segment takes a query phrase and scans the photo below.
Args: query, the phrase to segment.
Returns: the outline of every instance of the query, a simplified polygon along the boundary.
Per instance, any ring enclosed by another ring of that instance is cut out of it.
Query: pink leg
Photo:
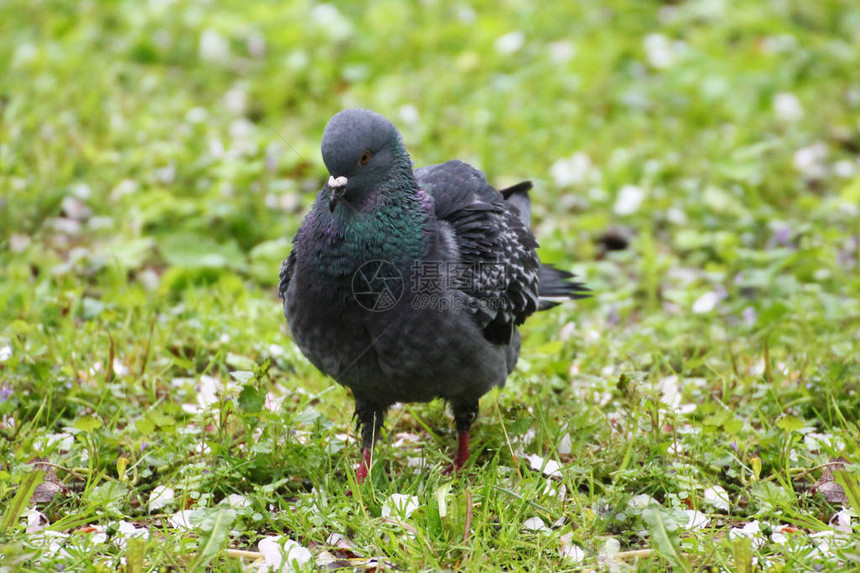
[[[369,472],[371,461],[371,448],[362,448],[362,460],[360,465],[356,473],[356,481],[359,485],[363,483],[367,477]]]
[[[460,470],[469,458],[469,431],[464,432],[458,432],[458,448],[452,465],[443,470],[443,474],[448,474]]]

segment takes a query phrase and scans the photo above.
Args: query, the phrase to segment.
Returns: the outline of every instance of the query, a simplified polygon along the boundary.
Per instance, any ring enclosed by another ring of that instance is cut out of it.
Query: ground
[[[860,567],[860,364],[860,272],[860,5],[852,0],[726,0],[457,3],[449,0],[368,3],[14,0],[0,5],[0,569],[6,571],[82,570],[127,571],[396,567],[402,570],[846,570]],[[315,371],[290,341],[276,294],[277,269],[314,194],[327,177],[317,146],[328,117],[348,106],[372,107],[398,124],[418,166],[458,157],[482,168],[497,186],[533,179],[534,221],[543,259],[582,276],[595,296],[534,316],[524,328],[523,357],[505,389],[486,395],[473,434],[474,456],[459,476],[442,475],[456,443],[442,403],[403,406],[392,411],[367,484],[355,486],[353,469],[358,460],[349,393]]]

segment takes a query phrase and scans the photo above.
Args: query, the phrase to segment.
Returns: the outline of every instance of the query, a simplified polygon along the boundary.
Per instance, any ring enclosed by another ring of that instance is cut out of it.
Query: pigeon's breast
[[[362,364],[362,349],[367,348],[370,340],[360,318],[353,316],[352,296],[346,279],[327,276],[306,265],[298,264],[285,298],[284,309],[290,331],[293,339],[304,355],[321,371],[342,383],[344,374],[349,369],[362,369],[362,376],[371,376],[379,372],[373,372],[372,363]]]
[[[285,301],[285,311],[293,338],[305,356],[321,371],[353,390],[354,394],[384,405],[400,402],[424,402],[440,397],[455,401],[474,401],[494,386],[502,386],[516,359],[516,348],[489,343],[463,306],[443,302],[429,302],[427,298],[414,293],[407,275],[398,283],[391,270],[381,265],[368,268],[367,281],[325,281],[325,288],[317,288],[319,277],[303,276],[301,267],[297,268]]]

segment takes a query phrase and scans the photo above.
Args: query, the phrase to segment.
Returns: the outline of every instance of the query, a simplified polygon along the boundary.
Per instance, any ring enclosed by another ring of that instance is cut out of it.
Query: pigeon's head
[[[395,126],[382,115],[364,109],[346,109],[334,115],[325,128],[321,145],[323,160],[330,174],[328,185],[332,191],[329,207],[332,212],[341,200],[359,200],[385,182],[396,178],[397,173],[405,170],[411,173],[411,165],[400,135]]]

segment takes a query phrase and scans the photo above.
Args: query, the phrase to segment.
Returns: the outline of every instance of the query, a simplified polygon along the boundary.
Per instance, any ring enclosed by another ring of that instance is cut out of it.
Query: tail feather
[[[532,187],[531,181],[525,181],[499,191],[504,199],[519,210],[520,219],[527,229],[530,227],[530,221],[531,207],[528,192]]]
[[[537,310],[546,310],[554,307],[568,300],[586,298],[591,296],[591,292],[583,283],[572,280],[576,275],[547,264],[541,264],[538,275],[539,306]],[[520,219],[526,228],[530,228],[531,202],[528,193],[532,186],[531,181],[525,181],[501,190],[500,191],[504,199],[519,210]]]
[[[547,264],[542,264],[539,270],[538,279],[538,286],[540,303],[538,310],[548,310],[567,300],[591,297],[591,291],[582,283],[571,280],[576,275]]]

